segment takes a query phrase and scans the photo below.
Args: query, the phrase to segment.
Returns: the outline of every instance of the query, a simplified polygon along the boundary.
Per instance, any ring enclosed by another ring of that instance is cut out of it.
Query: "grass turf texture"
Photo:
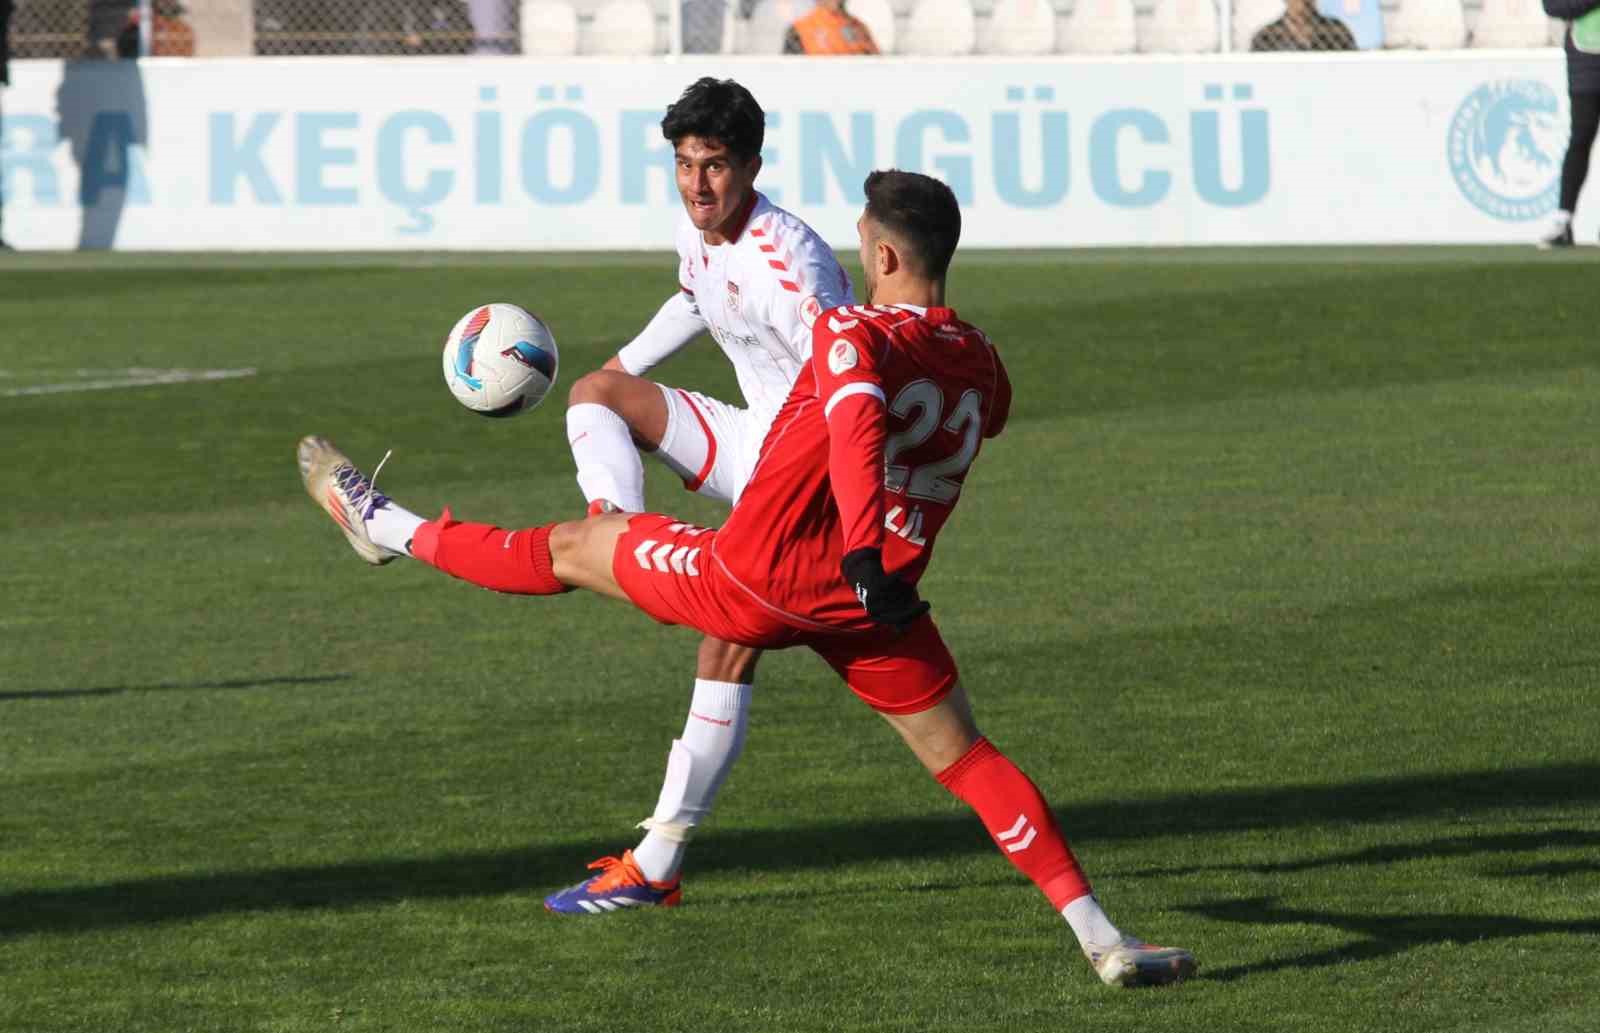
[[[1598,264],[1585,255],[1438,249],[971,255],[957,261],[951,300],[999,342],[1019,390],[1010,431],[985,449],[923,589],[959,659],[985,730],[1044,787],[1111,912],[1129,931],[1196,950],[1202,976],[1177,990],[1120,994],[1097,984],[1063,924],[881,724],[809,654],[764,659],[747,752],[691,854],[683,909],[584,922],[545,915],[541,895],[634,841],[688,698],[694,639],[598,598],[498,598],[409,563],[367,569],[300,491],[291,452],[301,433],[326,432],[368,467],[393,446],[383,487],[414,508],[524,524],[578,513],[558,401],[510,422],[478,420],[453,403],[440,380],[438,342],[459,313],[484,300],[517,300],[546,316],[562,345],[562,387],[609,355],[674,287],[662,257],[7,257],[0,260],[0,391],[73,380],[78,369],[256,367],[251,379],[0,399],[0,1029],[9,1031],[706,1030],[1592,1031],[1600,1020],[1600,775],[1595,714],[1600,606]],[[708,345],[674,359],[662,377],[732,397],[732,379]],[[710,522],[718,514],[651,466],[651,496],[665,509]]]

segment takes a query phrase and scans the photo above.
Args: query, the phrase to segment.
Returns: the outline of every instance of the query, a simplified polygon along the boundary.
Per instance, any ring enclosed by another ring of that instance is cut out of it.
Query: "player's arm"
[[[850,279],[825,244],[817,241],[809,246],[803,246],[795,256],[797,282],[801,287],[800,291],[777,290],[773,292],[766,322],[777,336],[788,343],[793,355],[802,362],[810,360],[813,352],[814,328],[823,313],[833,308],[855,304]]]
[[[914,586],[886,572],[882,560],[884,537],[883,471],[886,436],[886,402],[874,355],[879,344],[860,324],[840,334],[825,316],[818,321],[814,336],[813,363],[828,429],[829,473],[832,492],[840,515],[844,547],[841,571],[872,620],[904,628],[928,611],[929,605],[920,599]]]
[[[641,375],[671,356],[690,342],[708,326],[687,290],[680,290],[667,300],[640,333],[602,367],[619,370],[634,375]]]

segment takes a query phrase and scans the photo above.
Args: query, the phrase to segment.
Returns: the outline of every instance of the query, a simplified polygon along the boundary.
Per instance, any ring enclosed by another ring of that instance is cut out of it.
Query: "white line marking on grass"
[[[72,373],[81,379],[65,382],[41,384],[0,390],[0,397],[15,397],[101,390],[111,390],[147,386],[226,380],[254,376],[258,370],[254,368],[197,370],[193,369],[174,369],[128,368],[129,369],[99,371],[77,370]],[[15,378],[17,374],[11,371],[0,371],[0,378]]]

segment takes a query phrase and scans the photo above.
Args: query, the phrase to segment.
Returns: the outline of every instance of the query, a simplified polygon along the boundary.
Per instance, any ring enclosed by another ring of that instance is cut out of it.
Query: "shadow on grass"
[[[1453,836],[1414,843],[1384,844],[1342,853],[1271,863],[1237,863],[1185,866],[1152,866],[1121,873],[1133,877],[1164,877],[1227,871],[1263,874],[1295,873],[1325,868],[1389,864],[1493,853],[1513,853],[1569,848],[1600,847],[1600,830],[1551,829],[1543,831],[1504,834]],[[1496,874],[1508,876],[1543,875],[1600,870],[1600,862],[1556,862],[1529,867],[1502,870]]]
[[[1304,969],[1385,958],[1416,948],[1441,943],[1465,943],[1549,934],[1600,935],[1600,919],[1573,921],[1540,921],[1507,915],[1413,913],[1393,915],[1362,915],[1277,906],[1271,897],[1221,901],[1180,909],[1218,921],[1260,925],[1315,925],[1355,934],[1360,938],[1339,947],[1284,958],[1202,972],[1202,978],[1224,982],[1280,971]]]
[[[79,932],[251,911],[342,908],[420,899],[441,899],[548,891],[575,880],[588,860],[620,847],[615,841],[555,844],[503,851],[136,879],[98,885],[0,894],[0,936]],[[1193,794],[1072,806],[1057,809],[1068,836],[1085,841],[1399,819],[1510,808],[1600,801],[1600,763],[1365,780],[1343,784]],[[934,858],[986,853],[994,849],[975,820],[963,812],[909,819],[800,824],[779,829],[713,831],[696,842],[692,868],[697,872],[823,870],[896,858]],[[1444,934],[1432,938],[1476,937],[1475,926],[1557,932],[1582,927],[1508,919],[1414,918],[1349,920],[1393,924],[1389,939],[1421,934],[1432,922]],[[1485,836],[1450,839],[1445,852],[1530,848],[1523,837]],[[1226,904],[1202,912],[1229,920],[1263,921],[1261,907]],[[1396,847],[1395,861],[1417,848]]]
[[[294,686],[331,683],[352,680],[352,674],[331,674],[333,675],[265,677],[185,682],[165,682],[143,685],[98,687],[58,690],[31,690],[0,692],[0,702],[19,700],[50,700],[121,695],[127,693],[173,692],[221,690],[238,690],[282,686]]]

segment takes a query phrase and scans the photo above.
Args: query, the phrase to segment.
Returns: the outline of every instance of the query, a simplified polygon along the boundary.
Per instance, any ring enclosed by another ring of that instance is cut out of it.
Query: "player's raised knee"
[[[616,395],[616,386],[614,379],[628,375],[608,370],[595,370],[578,377],[572,384],[568,391],[568,407],[589,403],[603,405],[614,408],[613,402]]]

